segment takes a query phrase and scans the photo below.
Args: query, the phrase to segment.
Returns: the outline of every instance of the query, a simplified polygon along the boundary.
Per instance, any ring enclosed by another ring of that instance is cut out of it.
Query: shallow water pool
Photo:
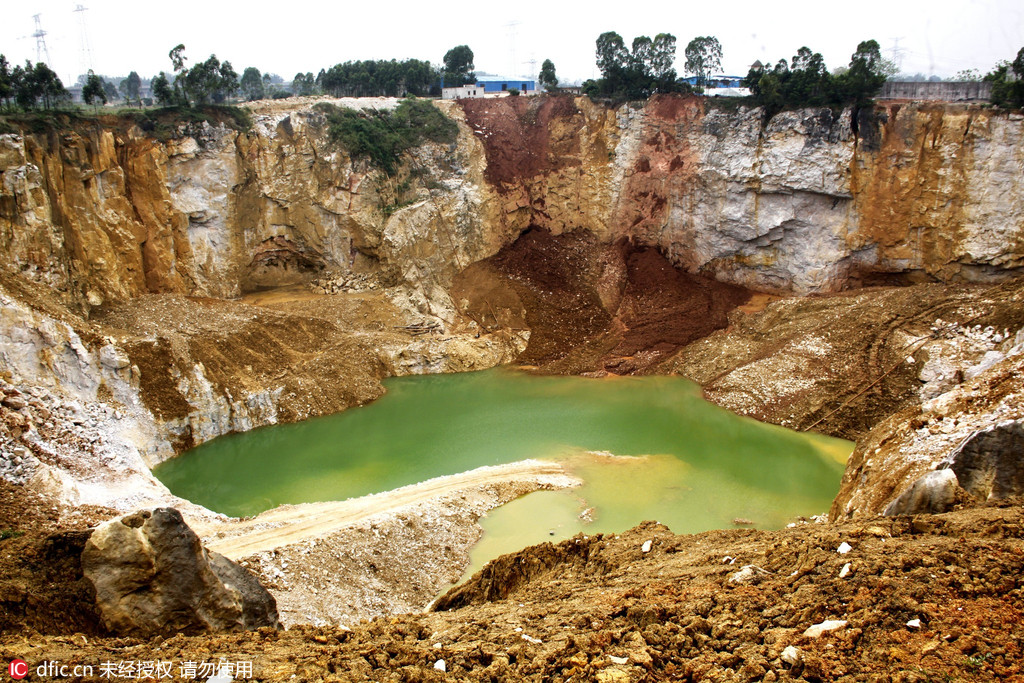
[[[268,427],[215,439],[159,466],[154,473],[177,495],[231,516],[252,515],[281,504],[337,500],[378,492],[483,466],[534,458],[559,460],[586,482],[576,489],[534,493],[491,512],[483,521],[486,535],[474,551],[474,565],[532,543],[566,538],[576,533],[618,532],[647,519],[660,521],[679,534],[729,526],[739,517],[761,528],[779,528],[795,517],[825,512],[836,492],[852,443],[816,435],[798,433],[737,416],[702,400],[697,386],[681,378],[661,377],[540,377],[501,367],[486,372],[394,378],[385,382],[388,394],[367,406],[295,424]]]

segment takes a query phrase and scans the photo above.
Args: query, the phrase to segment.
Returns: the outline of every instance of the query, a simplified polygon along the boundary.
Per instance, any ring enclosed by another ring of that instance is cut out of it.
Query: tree
[[[675,81],[677,75],[673,65],[675,60],[676,44],[676,36],[666,33],[657,34],[652,44],[651,58],[648,67],[650,75],[663,87]]]
[[[316,80],[311,72],[303,73],[299,72],[294,76],[292,83],[292,89],[294,94],[302,96],[308,96],[314,94],[316,87]]]
[[[542,65],[539,75],[539,80],[541,85],[545,90],[550,91],[556,89],[558,85],[558,80],[553,62],[549,59],[545,59]]]
[[[200,62],[189,68],[185,68],[184,45],[179,44],[168,53],[177,74],[174,83],[174,99],[185,104],[205,104],[210,102],[221,103],[237,92],[239,87],[237,75],[229,61],[220,62],[215,55],[211,55],[205,62]]]
[[[690,41],[684,52],[686,60],[685,65],[686,71],[697,76],[697,86],[705,86],[713,73],[721,69],[721,61],[723,54],[719,41],[713,35],[704,37],[697,37]]]
[[[985,81],[992,83],[992,92],[991,99],[992,103],[998,106],[1020,108],[1024,107],[1024,46],[1018,52],[1013,62],[1003,61],[995,66],[993,71],[984,77]]]
[[[10,101],[14,94],[14,85],[11,72],[10,64],[4,55],[0,53],[0,100],[7,106],[9,106]]]
[[[92,105],[96,102],[99,101],[107,105],[108,99],[104,86],[104,81],[91,70],[89,69],[85,86],[83,87],[82,94],[83,101],[88,105]]]
[[[262,99],[265,93],[265,88],[263,79],[259,70],[254,67],[248,67],[244,71],[240,81],[240,90],[242,94],[248,101],[252,101]]]
[[[141,79],[136,71],[131,71],[129,75],[119,83],[119,91],[123,94],[129,106],[133,100],[142,104],[139,98],[141,85]]]
[[[165,73],[161,71],[159,75],[153,78],[151,82],[151,90],[158,104],[162,106],[169,106],[175,103],[175,99],[174,92]]]
[[[113,83],[106,80],[101,77],[102,86],[107,102],[116,100],[118,96],[118,89]]]
[[[443,76],[445,87],[458,87],[475,81],[474,53],[467,45],[459,45],[449,50],[444,56],[443,61],[444,65]]]
[[[633,40],[631,50],[626,48],[622,38],[616,32],[607,32],[598,37],[596,44],[597,65],[601,69],[603,77],[598,81],[585,83],[585,93],[593,95],[602,95],[632,99],[644,99],[656,92],[676,92],[689,88],[685,84],[678,82],[673,64],[675,59],[676,39],[672,34],[664,33],[658,34],[653,40],[646,36],[638,36]]]
[[[858,43],[857,51],[852,55],[848,71],[839,78],[839,86],[845,90],[846,99],[858,103],[865,101],[877,93],[886,79],[883,70],[883,61],[881,56],[879,44],[874,39]]]
[[[184,44],[179,44],[170,51],[168,55],[172,62],[172,65],[175,72],[180,72],[185,70],[184,63],[187,58],[183,55],[185,48]]]
[[[962,69],[953,76],[947,79],[954,82],[973,82],[982,80],[982,74],[976,69]]]
[[[596,46],[597,65],[601,72],[604,80],[609,81],[619,81],[626,69],[630,55],[621,36],[615,32],[606,32],[597,37]]]

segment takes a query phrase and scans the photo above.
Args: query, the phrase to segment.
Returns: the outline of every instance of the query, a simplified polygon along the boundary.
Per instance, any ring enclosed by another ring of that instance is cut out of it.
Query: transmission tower
[[[35,24],[35,31],[31,36],[36,38],[37,56],[37,62],[44,61],[51,70],[56,71],[52,62],[45,42],[45,37],[48,33],[42,29],[41,20],[41,14],[36,14],[33,16]],[[45,54],[45,60],[42,58]]]
[[[79,15],[81,46],[81,57],[83,69],[83,73],[87,73],[93,69],[93,60],[91,46],[88,35],[85,14],[88,8],[78,3],[73,11]]]
[[[509,78],[514,78],[517,76],[518,64],[516,58],[516,27],[520,25],[521,22],[517,21],[513,21],[504,25],[510,29],[511,49],[511,57],[512,73],[507,74]]]
[[[906,48],[901,48],[899,44],[903,37],[893,38],[893,47],[888,50],[892,56],[892,60],[897,66],[900,72],[902,72],[902,67],[903,57],[907,52]]]

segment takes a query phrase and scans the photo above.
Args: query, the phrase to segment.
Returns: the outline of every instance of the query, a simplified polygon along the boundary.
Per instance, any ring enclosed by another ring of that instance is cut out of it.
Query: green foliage
[[[643,99],[657,92],[684,92],[689,90],[688,85],[677,80],[673,64],[675,58],[676,38],[671,34],[658,34],[653,40],[646,36],[639,36],[634,39],[631,50],[627,49],[621,36],[613,31],[600,34],[596,42],[597,65],[603,74],[601,80],[584,82],[583,90],[587,95],[627,99]]]
[[[443,80],[445,87],[456,87],[475,82],[474,63],[474,52],[466,45],[460,45],[450,49],[443,57]]]
[[[539,73],[539,82],[544,89],[549,91],[557,88],[558,84],[558,79],[553,62],[549,59],[545,59]]]
[[[310,74],[303,75],[300,82],[298,73],[295,80],[301,84],[292,86],[303,91],[296,94],[312,94],[317,86],[324,92],[337,97],[386,96],[424,96],[429,94],[431,87],[437,80],[437,74],[432,66],[426,61],[411,59],[400,62],[393,60],[372,60],[349,62],[338,64],[325,71],[321,71],[315,82]]]
[[[699,36],[690,41],[684,52],[686,60],[685,65],[686,71],[697,76],[697,84],[700,88],[705,86],[714,72],[721,70],[721,61],[723,54],[721,46],[717,38],[713,36]]]
[[[0,98],[7,109],[11,109],[12,104],[26,111],[41,106],[47,110],[68,104],[70,100],[70,94],[64,87],[58,76],[43,62],[33,64],[28,60],[23,67],[19,65],[12,68],[4,56],[0,54]]]
[[[301,96],[309,96],[315,94],[317,90],[317,85],[316,80],[311,72],[304,73],[298,72],[294,77],[292,83],[293,94]]]
[[[12,79],[10,64],[4,55],[0,54],[0,100],[6,108],[10,106],[10,102],[14,95],[14,85]]]
[[[248,67],[244,71],[240,81],[240,90],[243,97],[248,101],[263,99],[265,95],[263,78],[259,70],[254,67]]]
[[[1024,46],[1018,52],[1013,62],[1004,61],[997,65],[994,70],[985,76],[984,80],[992,83],[992,92],[991,99],[992,103],[998,106],[1012,108],[1024,108]]]
[[[141,79],[138,73],[133,70],[128,76],[119,83],[118,89],[130,106],[133,101],[141,106],[141,102],[140,97]]]
[[[428,141],[450,144],[454,142],[458,130],[456,125],[428,101],[408,99],[401,102],[393,112],[376,110],[368,112],[340,108],[324,103],[317,104],[316,109],[327,115],[329,135],[333,141],[343,146],[353,158],[367,158],[389,176],[396,174],[402,152]]]
[[[202,105],[191,107],[182,104],[152,109],[122,113],[123,118],[130,121],[154,138],[165,141],[179,137],[181,126],[200,125],[205,122],[214,125],[223,124],[234,130],[247,131],[252,128],[252,121],[248,112],[237,107],[221,105]]]
[[[851,104],[861,105],[878,92],[886,78],[883,71],[890,68],[881,57],[877,41],[860,42],[857,52],[853,54],[848,68],[838,69],[836,75],[829,72],[820,53],[813,52],[807,47],[801,47],[789,62],[781,58],[773,68],[751,69],[743,82],[749,88],[756,103],[765,108],[768,118],[784,109],[811,106],[843,106]]]
[[[22,536],[26,532],[10,529],[2,529],[0,532],[0,541],[1,541]]]
[[[83,87],[82,94],[83,101],[88,105],[92,105],[97,102],[102,102],[102,104],[107,104],[108,98],[105,92],[104,87],[103,80],[89,69],[85,86]]]
[[[172,106],[175,102],[175,94],[165,73],[161,71],[159,75],[153,78],[151,82],[151,90],[159,106]]]
[[[190,68],[185,67],[184,45],[180,44],[168,53],[176,73],[173,89],[173,102],[177,104],[196,104],[221,103],[239,91],[238,77],[229,61],[220,62],[212,53],[205,62],[201,62]],[[158,95],[158,100],[162,101]]]

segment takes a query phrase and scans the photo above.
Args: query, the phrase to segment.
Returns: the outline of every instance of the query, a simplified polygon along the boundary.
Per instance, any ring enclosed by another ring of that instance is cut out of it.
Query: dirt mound
[[[543,371],[569,374],[603,372],[623,374],[637,373],[670,356],[682,347],[728,324],[726,314],[751,296],[749,291],[684,273],[674,267],[656,250],[621,241],[613,245],[601,244],[587,231],[557,235],[534,227],[493,257],[468,267],[453,283],[453,299],[462,302],[464,311],[487,328],[524,327],[531,331],[530,343],[519,359],[520,363],[540,366]]]
[[[1024,511],[1019,500],[999,507],[976,508],[952,513],[829,525],[807,524],[779,531],[732,530],[679,537],[651,522],[617,536],[579,536],[557,545],[545,544],[499,559],[439,602],[444,611],[379,619],[346,629],[297,627],[282,633],[271,631],[147,640],[33,636],[28,644],[18,632],[0,634],[3,651],[35,665],[48,660],[89,664],[120,660],[185,662],[224,659],[253,663],[253,681],[597,680],[604,681],[713,680],[725,681],[1022,680],[1024,656]],[[808,627],[828,621],[846,623],[816,638],[806,633]],[[443,659],[446,673],[434,668]]]
[[[740,414],[795,429],[808,429],[855,440],[901,409],[920,403],[928,365],[940,351],[941,338],[951,328],[976,327],[1015,331],[1024,326],[1024,280],[995,285],[954,285],[929,284],[906,287],[872,288],[828,296],[777,300],[758,312],[731,314],[729,327],[689,345],[652,371],[661,374],[680,374],[700,383],[707,399]],[[953,383],[957,369],[943,370]]]
[[[459,101],[465,112],[466,119],[476,135],[483,141],[487,162],[485,177],[500,191],[506,191],[519,181],[568,165],[579,165],[579,147],[577,133],[584,126],[584,120],[571,96],[550,96],[542,98],[513,97],[498,99],[467,99]],[[552,136],[552,122],[557,120],[570,128],[573,134]]]

